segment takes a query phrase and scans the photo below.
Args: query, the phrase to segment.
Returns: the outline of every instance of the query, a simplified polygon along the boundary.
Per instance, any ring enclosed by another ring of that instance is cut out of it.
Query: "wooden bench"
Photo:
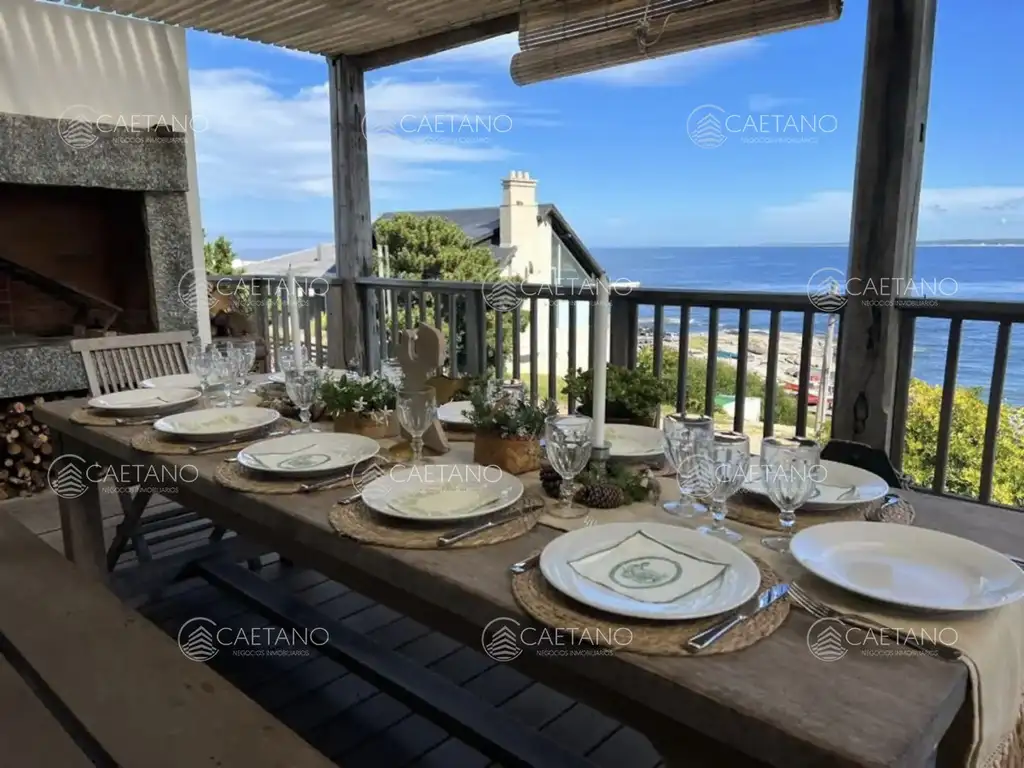
[[[325,768],[333,764],[204,664],[187,660],[174,641],[122,603],[100,583],[90,581],[67,560],[0,509],[0,713],[0,764],[14,768],[75,768],[93,765],[127,768],[175,768],[207,766],[222,768]]]

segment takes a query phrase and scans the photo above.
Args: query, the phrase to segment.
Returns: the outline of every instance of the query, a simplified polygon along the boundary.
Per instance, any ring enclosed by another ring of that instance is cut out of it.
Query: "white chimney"
[[[499,220],[501,245],[524,247],[536,237],[538,209],[536,192],[537,180],[531,179],[528,172],[513,170],[502,182],[503,194]]]

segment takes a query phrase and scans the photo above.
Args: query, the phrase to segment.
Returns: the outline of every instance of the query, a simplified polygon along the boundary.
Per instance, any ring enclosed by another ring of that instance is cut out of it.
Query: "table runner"
[[[782,577],[797,582],[811,596],[839,611],[864,616],[892,628],[952,645],[963,653],[962,661],[968,668],[970,680],[970,702],[973,720],[973,736],[970,751],[959,763],[974,768],[1018,768],[1024,764],[1024,601],[980,614],[939,615],[909,612],[865,599],[827,584],[802,568],[791,556],[775,553],[759,544],[766,530],[730,520],[727,525],[744,536],[737,546],[749,554],[766,562]],[[689,520],[671,516],[658,506],[647,504],[634,505],[608,510],[590,510],[589,514],[597,522],[660,522],[695,528],[708,522],[708,517]],[[542,525],[565,531],[582,527],[585,518],[564,519],[548,514],[541,518]],[[673,498],[674,482],[662,479],[663,498]],[[811,635],[816,625],[812,625],[808,638],[809,661],[815,661]],[[529,490],[539,479],[522,477]],[[860,652],[871,650],[866,642]],[[874,643],[876,652],[882,644]],[[819,663],[830,663],[818,657]]]

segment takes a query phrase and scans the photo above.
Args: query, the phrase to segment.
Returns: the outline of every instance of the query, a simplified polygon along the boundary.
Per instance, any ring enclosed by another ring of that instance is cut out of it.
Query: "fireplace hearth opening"
[[[152,283],[147,248],[144,196],[141,192],[95,188],[34,185],[0,184],[0,347],[50,343],[76,337],[114,333],[143,333],[155,330]]]

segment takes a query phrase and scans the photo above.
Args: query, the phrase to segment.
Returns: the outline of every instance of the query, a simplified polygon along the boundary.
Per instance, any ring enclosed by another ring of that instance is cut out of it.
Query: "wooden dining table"
[[[813,619],[793,609],[780,629],[744,651],[701,657],[655,657],[622,651],[607,655],[561,656],[523,653],[510,663],[540,681],[598,709],[646,734],[672,766],[907,766],[948,765],[971,739],[967,668],[921,654],[878,656],[851,653],[834,662],[819,661],[809,651],[807,637]],[[328,511],[345,491],[284,495],[247,494],[230,490],[214,481],[214,470],[230,453],[190,456],[145,454],[130,447],[131,436],[145,427],[92,427],[71,422],[70,414],[85,403],[66,399],[37,406],[35,415],[50,427],[59,446],[53,455],[73,454],[102,466],[139,466],[160,474],[165,496],[300,565],[313,569],[470,646],[480,648],[482,628],[501,616],[531,623],[512,597],[509,565],[536,552],[561,532],[539,525],[523,537],[491,546],[435,550],[397,549],[366,545],[337,534],[328,523]],[[1024,517],[1012,511],[901,490],[917,511],[916,524],[960,535],[1009,553],[1024,554]],[[95,484],[78,498],[59,500],[66,553],[83,572],[100,579],[108,578],[99,492]],[[450,455],[437,461],[470,462],[472,444],[453,442]],[[528,488],[538,483],[536,476],[523,477]]]

